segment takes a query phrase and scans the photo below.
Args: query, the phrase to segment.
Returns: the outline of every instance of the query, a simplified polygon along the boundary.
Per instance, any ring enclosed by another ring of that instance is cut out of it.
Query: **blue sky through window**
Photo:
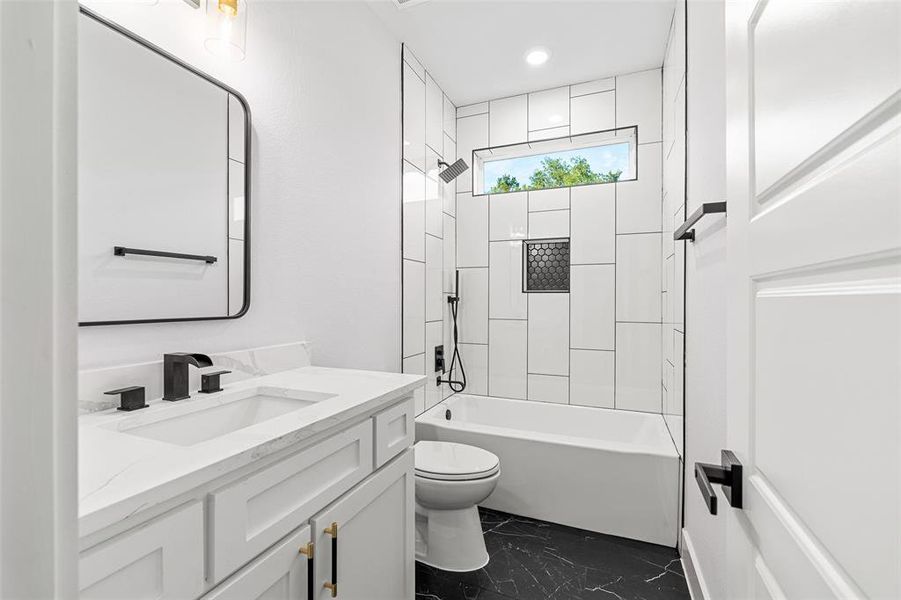
[[[531,175],[541,167],[541,162],[545,157],[556,158],[568,161],[572,158],[581,156],[587,159],[593,171],[600,173],[621,170],[622,174],[621,179],[629,179],[633,176],[630,172],[630,146],[628,142],[613,144],[608,144],[588,148],[544,153],[536,155],[523,157],[485,161],[483,165],[484,183],[484,188],[487,192],[494,186],[500,176],[508,174],[516,178],[522,187],[529,186]]]

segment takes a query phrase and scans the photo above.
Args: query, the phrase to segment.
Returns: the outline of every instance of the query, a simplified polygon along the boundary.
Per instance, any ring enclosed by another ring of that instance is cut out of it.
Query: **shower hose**
[[[461,357],[459,353],[458,332],[457,319],[459,302],[460,300],[459,296],[448,297],[448,303],[450,304],[453,323],[453,340],[454,348],[451,361],[446,381],[439,378],[438,383],[447,383],[451,390],[456,393],[462,392],[466,386],[466,376]],[[453,381],[453,373],[459,364],[460,381]]]

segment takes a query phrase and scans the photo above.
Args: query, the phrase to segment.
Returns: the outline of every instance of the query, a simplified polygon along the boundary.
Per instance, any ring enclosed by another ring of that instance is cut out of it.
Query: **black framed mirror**
[[[142,38],[82,7],[79,14],[78,105],[78,209],[79,325],[90,326],[240,318],[248,311],[250,300],[250,197],[251,121],[248,103],[239,92],[190,66]]]

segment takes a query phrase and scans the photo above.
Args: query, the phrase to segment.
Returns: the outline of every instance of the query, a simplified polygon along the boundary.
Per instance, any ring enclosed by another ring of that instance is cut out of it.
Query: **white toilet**
[[[489,559],[483,537],[477,505],[488,497],[494,490],[500,473],[499,458],[492,453],[477,447],[449,442],[419,441],[415,445],[416,547],[416,557],[420,562],[443,570],[461,572],[476,570],[486,565]]]

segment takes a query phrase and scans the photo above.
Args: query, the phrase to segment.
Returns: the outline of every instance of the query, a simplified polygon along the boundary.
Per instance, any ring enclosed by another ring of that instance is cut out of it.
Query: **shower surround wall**
[[[461,270],[460,347],[467,374],[468,393],[557,403],[662,413],[663,268],[663,230],[662,189],[663,183],[662,72],[660,68],[459,107],[457,111],[457,154],[470,162],[473,149],[631,126],[638,126],[638,181],[473,197],[470,172],[457,179],[456,236],[456,266]],[[571,238],[571,292],[528,294],[522,292],[522,239],[557,238]]]
[[[434,375],[435,347],[443,344],[448,365],[452,349],[450,311],[446,298],[454,290],[456,181],[446,185],[438,176],[438,159],[452,164],[456,158],[456,108],[408,48],[403,46],[403,183],[402,187],[403,237],[403,330],[402,343],[403,373]],[[416,392],[415,405],[417,414],[435,405],[451,393],[447,385],[436,385],[434,377],[430,377],[425,386]]]
[[[676,5],[663,65],[663,266],[662,294],[663,316],[662,357],[663,378],[662,385],[664,419],[677,447],[680,457],[684,456],[683,445],[685,320],[684,315],[685,281],[685,245],[690,242],[674,242],[673,233],[685,220],[686,101],[685,96],[686,50],[685,1],[679,0]]]

